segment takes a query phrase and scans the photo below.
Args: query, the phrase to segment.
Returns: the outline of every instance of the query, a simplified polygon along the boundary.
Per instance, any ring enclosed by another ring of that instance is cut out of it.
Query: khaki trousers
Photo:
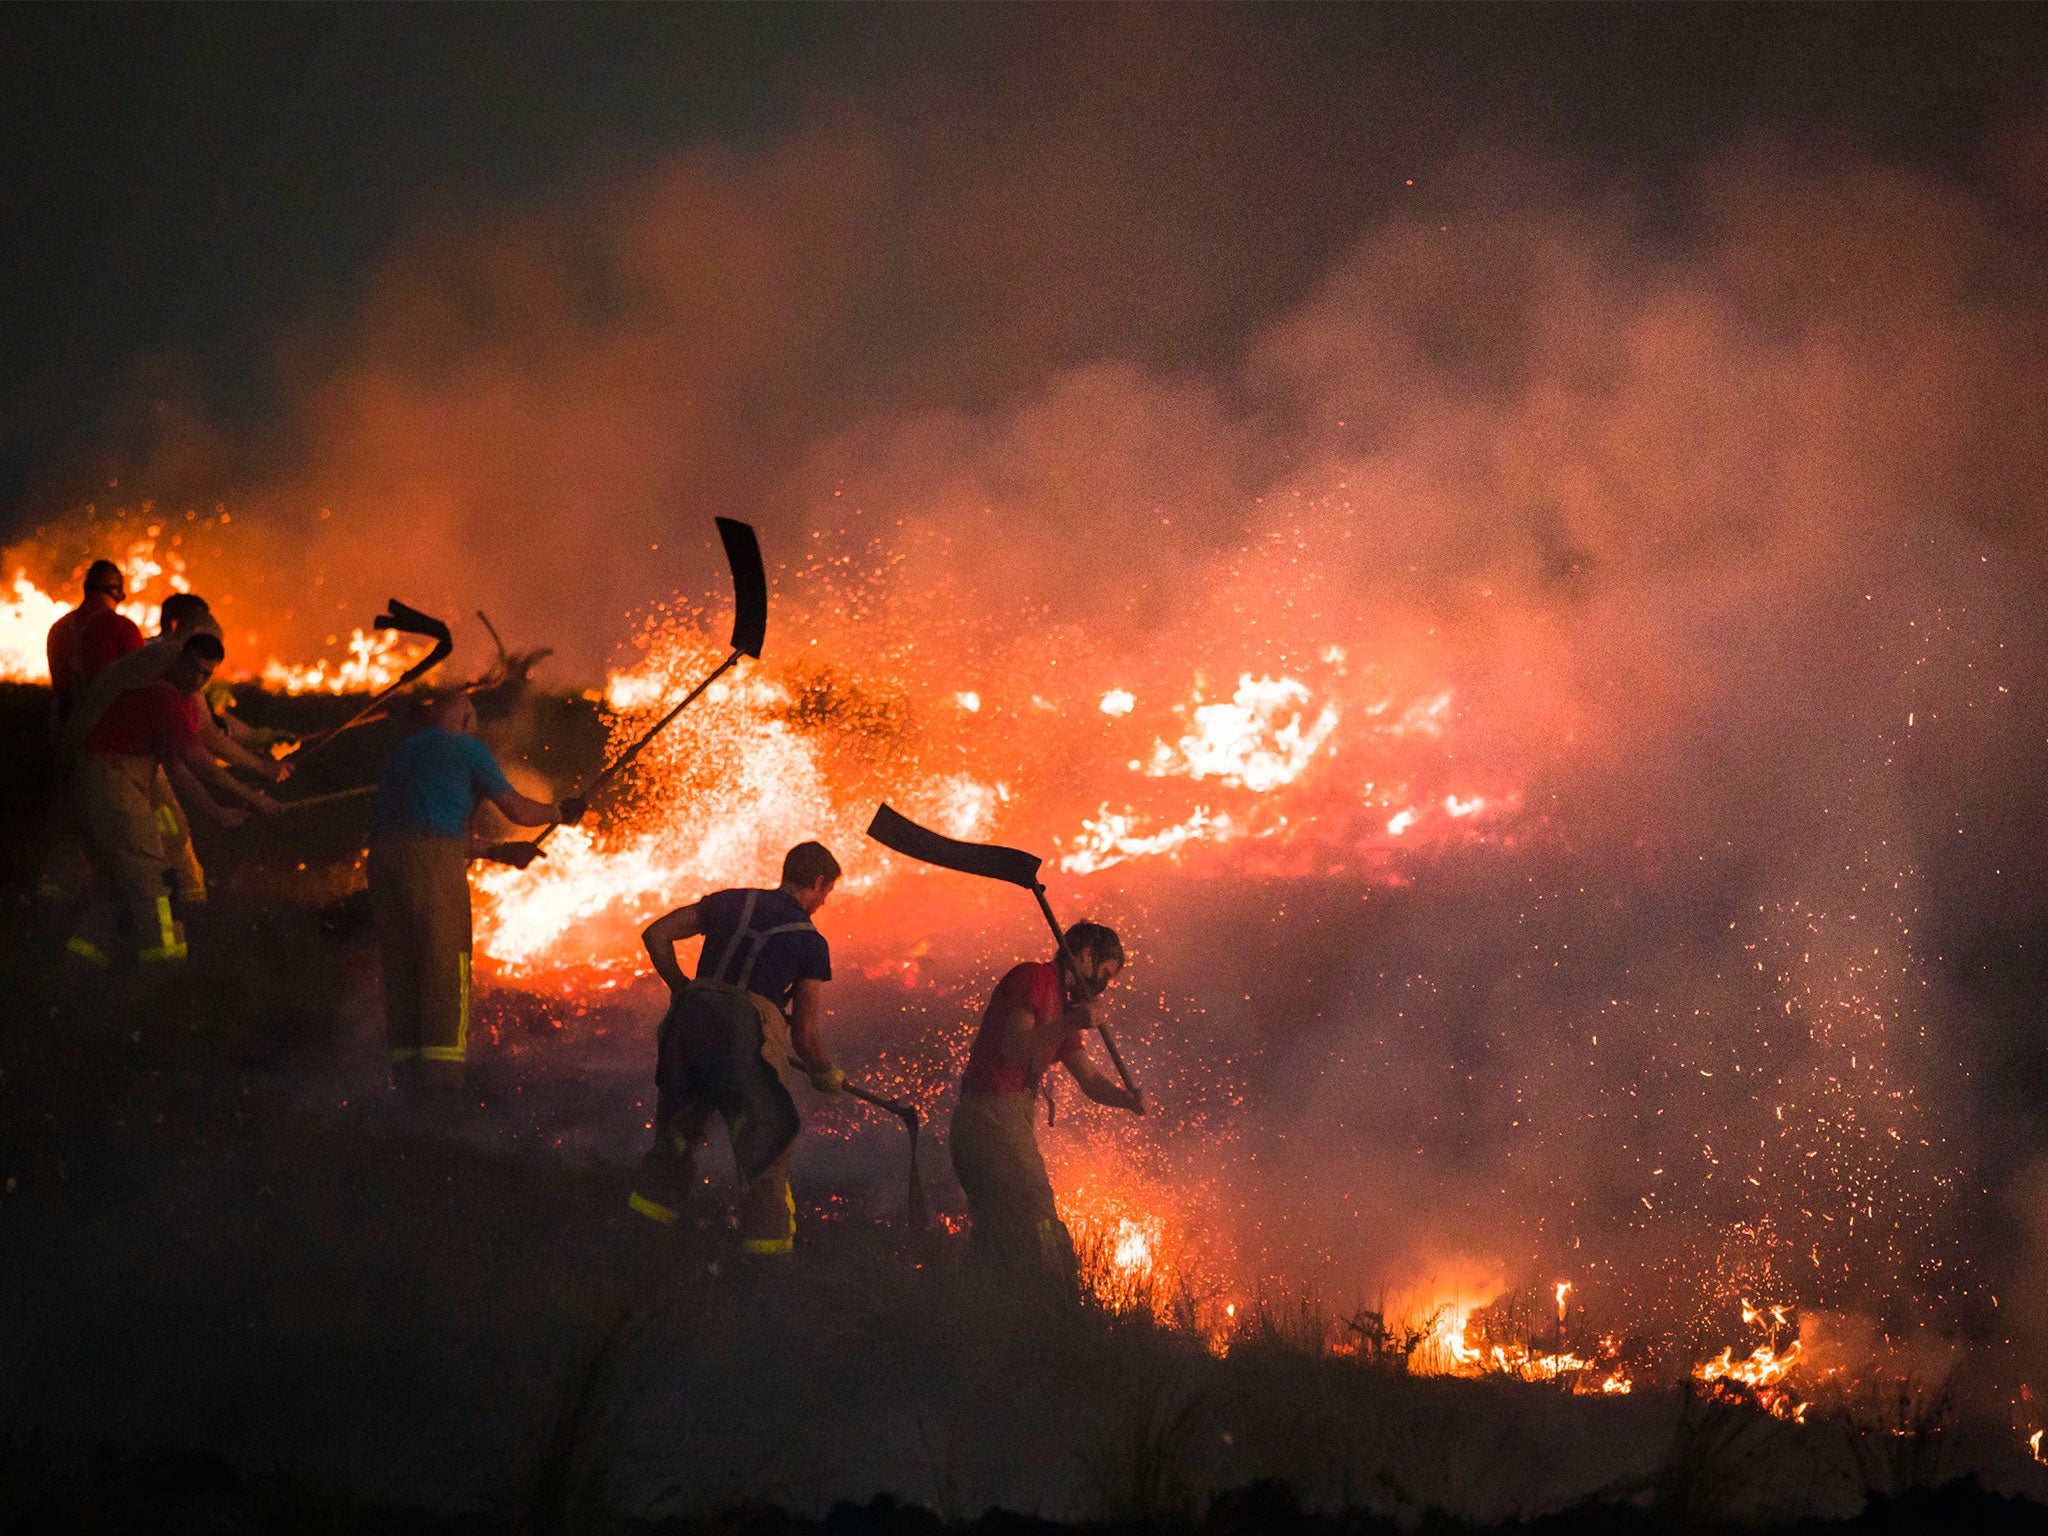
[[[1027,1093],[961,1092],[949,1131],[949,1155],[968,1200],[974,1257],[1022,1283],[1071,1288],[1078,1284],[1078,1267],[1070,1234],[1060,1218],[1034,1129],[1035,1096]]]
[[[420,1061],[443,1064],[433,1075],[459,1080],[466,1053],[471,1013],[471,924],[467,840],[387,829],[375,833],[368,854],[369,887],[380,955],[389,1048],[394,1065]]]
[[[187,958],[183,933],[173,914],[168,876],[172,867],[151,793],[162,772],[153,757],[117,757],[87,751],[74,767],[71,790],[74,810],[95,878],[69,947],[74,954],[104,966],[117,948],[130,948],[143,963],[177,962]]]

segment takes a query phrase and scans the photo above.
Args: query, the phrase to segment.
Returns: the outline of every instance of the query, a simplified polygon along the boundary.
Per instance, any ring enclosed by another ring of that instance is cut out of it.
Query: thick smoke
[[[1992,1197],[2038,1134],[2011,1072],[2025,984],[2008,947],[2048,906],[2037,869],[2046,427],[2039,131],[2009,136],[1985,176],[1959,180],[1841,147],[1761,142],[1706,161],[1672,210],[1536,157],[1485,153],[1356,168],[1375,189],[1348,206],[1321,269],[1228,286],[1259,264],[1141,175],[1158,147],[1076,133],[1078,107],[951,138],[888,117],[825,106],[765,144],[699,147],[525,204],[440,213],[368,277],[335,346],[284,348],[297,407],[272,471],[231,500],[289,562],[241,594],[312,642],[392,592],[431,610],[487,609],[516,644],[554,644],[575,684],[595,683],[647,602],[716,589],[709,515],[756,520],[791,603],[775,644],[846,643],[859,625],[805,608],[798,573],[841,554],[880,568],[900,628],[919,605],[977,621],[960,659],[1157,691],[1303,667],[1331,650],[1456,692],[1460,762],[1520,784],[1512,835],[1391,863],[1399,889],[1334,857],[1295,873],[1127,862],[1061,892],[1134,931],[1133,1052],[1163,1111],[1146,1126],[1075,1116],[1211,1236],[1232,1281],[1365,1301],[1449,1268],[1521,1282],[1574,1276],[1586,1305],[1703,1337],[1738,1291],[1941,1328],[1972,1323],[2017,1256],[1992,1245]],[[901,932],[856,904],[841,919],[850,952],[886,960]],[[892,1027],[869,991],[846,1026],[869,1039]],[[1020,772],[1066,773],[1054,738]],[[1077,814],[1121,789],[1074,784]],[[1102,1155],[1057,1138],[1073,1170]]]

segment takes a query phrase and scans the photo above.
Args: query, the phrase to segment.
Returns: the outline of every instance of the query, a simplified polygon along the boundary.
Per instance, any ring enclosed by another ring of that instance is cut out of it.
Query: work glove
[[[539,855],[539,851],[532,842],[508,841],[490,845],[484,851],[484,856],[489,859],[522,870],[526,869]]]
[[[587,810],[587,802],[584,798],[572,796],[559,801],[557,808],[560,821],[565,825],[575,825],[582,819]]]
[[[818,1092],[827,1096],[840,1096],[844,1091],[848,1075],[835,1065],[810,1073],[810,1079],[813,1086]]]

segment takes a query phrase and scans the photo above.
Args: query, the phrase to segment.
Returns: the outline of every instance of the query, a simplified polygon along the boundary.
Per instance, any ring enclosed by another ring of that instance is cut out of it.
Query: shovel
[[[1086,979],[1065,940],[1064,932],[1051,908],[1039,875],[1042,859],[1024,851],[998,845],[970,843],[943,836],[905,818],[885,803],[878,808],[866,834],[899,854],[948,869],[1018,885],[1032,892],[1053,934],[1062,959],[1083,997],[1095,995],[1101,989]],[[1138,1088],[1105,1024],[1097,1020],[1095,1027],[1126,1089],[1135,1094]]]
[[[849,1096],[902,1119],[909,1136],[909,1163],[907,1217],[913,1231],[924,1231],[929,1221],[922,1188],[918,1156],[920,1116],[916,1107],[906,1101],[887,1098],[864,1089],[849,1081],[843,1086]]]
[[[386,604],[389,611],[373,619],[373,627],[424,636],[433,640],[433,647],[427,655],[408,669],[394,682],[374,695],[343,724],[317,737],[286,761],[294,774],[339,736],[360,723],[388,697],[416,680],[441,662],[453,649],[452,633],[444,622],[393,599]]]
[[[652,740],[742,657],[759,659],[765,634],[767,599],[764,567],[755,531],[748,523],[721,517],[715,520],[733,578],[735,615],[728,657],[686,696],[598,775],[579,798],[589,801],[617,774],[630,765]],[[551,823],[533,839],[532,845],[537,851],[560,823]]]

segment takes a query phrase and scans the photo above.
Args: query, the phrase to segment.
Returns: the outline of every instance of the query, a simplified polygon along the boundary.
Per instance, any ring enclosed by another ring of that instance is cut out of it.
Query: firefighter
[[[369,887],[378,939],[393,1086],[404,1092],[445,1100],[460,1090],[464,1079],[471,1008],[471,919],[467,870],[472,859],[482,857],[524,868],[536,853],[531,843],[488,843],[470,831],[471,816],[485,799],[518,827],[578,822],[586,809],[580,800],[538,801],[516,792],[486,745],[475,734],[478,719],[466,693],[459,691],[425,701],[425,725],[394,749],[378,781],[368,855]]]
[[[778,889],[722,889],[658,918],[642,934],[653,968],[671,990],[671,1006],[659,1029],[654,1143],[639,1167],[629,1206],[662,1225],[674,1224],[695,1187],[693,1153],[714,1112],[724,1119],[741,1184],[738,1216],[742,1252],[760,1256],[792,1253],[796,1215],[787,1172],[801,1122],[786,1082],[793,1068],[829,1097],[844,1092],[846,1077],[828,1055],[819,1031],[822,985],[831,979],[829,944],[811,922],[842,872],[830,850],[812,840],[787,851]],[[704,939],[694,982],[685,977],[674,954],[677,943],[699,935]]]
[[[46,638],[46,652],[59,723],[68,719],[86,685],[109,662],[143,645],[141,633],[135,624],[115,609],[125,595],[125,582],[120,568],[110,560],[94,560],[85,573],[80,604],[59,617],[52,625]]]
[[[173,593],[161,605],[158,637],[108,663],[84,688],[65,724],[63,740],[68,751],[77,752],[114,700],[130,690],[162,680],[175,663],[187,638],[203,632],[220,639],[220,630],[205,600],[192,593]],[[159,770],[152,788],[152,802],[171,865],[173,892],[181,916],[207,902],[205,877],[192,843],[189,820],[166,774]],[[249,751],[223,728],[203,701],[197,722],[201,744],[214,759],[276,784],[286,777],[286,769],[272,758]]]
[[[1045,1165],[1035,1140],[1033,1108],[1045,1070],[1055,1061],[1062,1063],[1088,1099],[1142,1115],[1143,1095],[1103,1076],[1085,1054],[1084,1034],[1093,1024],[1092,1002],[1124,967],[1124,951],[1116,933],[1104,925],[1080,921],[1066,931],[1066,947],[1080,967],[1084,985],[1075,987],[1060,960],[1022,963],[1012,968],[995,987],[970,1051],[948,1137],[951,1161],[969,1202],[972,1250],[977,1260],[1013,1281],[1071,1292],[1079,1280],[1071,1234],[1058,1215]]]
[[[268,815],[280,809],[267,795],[239,784],[207,751],[199,734],[200,694],[225,653],[217,636],[201,633],[184,640],[174,663],[161,680],[121,693],[109,704],[86,738],[72,778],[72,802],[97,877],[85,911],[68,947],[72,954],[94,965],[108,967],[124,916],[135,955],[144,964],[184,961],[186,941],[170,900],[171,857],[152,796],[160,772],[166,773],[188,802],[222,826],[240,825],[248,811],[217,802],[208,789]]]

